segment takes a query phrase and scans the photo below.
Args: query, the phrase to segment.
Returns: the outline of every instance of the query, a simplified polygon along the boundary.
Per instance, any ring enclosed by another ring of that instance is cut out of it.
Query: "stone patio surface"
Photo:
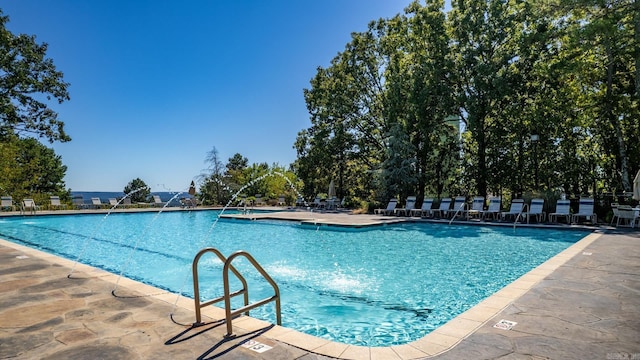
[[[0,239],[0,359],[332,359],[627,359],[640,359],[640,231],[607,229],[580,242],[570,251],[562,253],[472,309],[421,340],[406,345],[383,348],[368,348],[334,343],[243,316],[233,321],[234,337],[227,340],[223,311],[209,306],[204,312],[206,325],[194,328],[190,326],[194,321],[193,301],[143,284],[15,244]],[[357,225],[373,224],[377,221],[397,221],[391,218],[377,219],[372,216],[333,214],[324,217],[304,215],[297,221],[311,221],[316,224]],[[508,331],[493,326],[501,320],[513,327]]]

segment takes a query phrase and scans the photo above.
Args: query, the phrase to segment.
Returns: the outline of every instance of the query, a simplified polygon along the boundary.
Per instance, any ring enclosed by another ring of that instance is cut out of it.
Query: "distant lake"
[[[97,197],[100,198],[101,202],[108,204],[110,198],[114,198],[119,199],[125,196],[123,192],[94,192],[76,191],[72,191],[71,194],[72,197],[77,196],[82,196],[85,204],[91,204],[91,198]],[[165,202],[169,201],[171,198],[177,194],[177,192],[151,192],[151,195],[159,195],[161,200]],[[172,201],[168,206],[180,206],[179,198],[184,198],[189,197],[189,194],[185,192]]]

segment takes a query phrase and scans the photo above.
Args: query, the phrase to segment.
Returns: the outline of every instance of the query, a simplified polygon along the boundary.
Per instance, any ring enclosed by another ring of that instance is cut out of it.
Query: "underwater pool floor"
[[[205,359],[223,356],[227,359],[317,359],[340,358],[346,359],[497,358],[507,355],[559,358],[628,358],[640,356],[640,296],[640,231],[606,231],[591,234],[520,278],[484,301],[423,338],[405,345],[371,348],[335,343],[247,317],[233,320],[235,338],[226,340],[224,323],[215,322],[190,330],[189,325],[194,321],[193,300],[185,298],[177,299],[176,295],[78,263],[71,279],[66,278],[74,262],[12,243],[0,240],[0,358],[148,358]],[[208,307],[204,312],[209,322],[224,318],[222,309]],[[515,324],[510,331],[493,327],[503,319]],[[111,293],[117,281],[118,285],[115,297]],[[174,323],[168,315],[173,312]]]

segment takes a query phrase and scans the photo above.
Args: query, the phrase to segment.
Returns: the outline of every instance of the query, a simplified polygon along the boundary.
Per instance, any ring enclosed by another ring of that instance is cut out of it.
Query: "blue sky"
[[[206,1],[112,0],[108,1],[46,0],[4,1],[0,6],[10,20],[7,26],[11,32],[36,35],[37,41],[49,43],[48,55],[70,84],[71,101],[53,105],[73,141],[51,145],[67,166],[66,185],[74,191],[121,191],[130,180],[139,177],[155,191],[185,191],[192,180],[206,168],[206,153],[215,147],[224,163],[237,152],[253,163],[267,162],[287,166],[297,158],[293,145],[298,132],[311,126],[303,95],[318,66],[326,67],[350,39],[351,32],[365,31],[369,22],[381,18],[389,18],[403,11],[410,0],[250,1],[246,0]]]

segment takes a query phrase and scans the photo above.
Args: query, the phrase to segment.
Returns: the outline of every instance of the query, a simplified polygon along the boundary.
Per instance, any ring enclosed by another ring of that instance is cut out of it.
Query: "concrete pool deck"
[[[226,340],[224,323],[213,321],[224,318],[223,310],[211,307],[202,310],[208,325],[196,328],[188,328],[194,320],[193,300],[176,296],[165,291],[42,252],[0,240],[0,359],[10,358],[27,359],[37,358],[60,359],[76,358],[143,359],[151,358],[204,359],[219,357],[233,359],[441,359],[482,358],[623,359],[640,358],[640,230],[597,230],[482,302],[421,339],[406,345],[378,348],[359,347],[335,343],[244,316],[233,321],[235,338]],[[320,224],[369,226],[384,221],[400,221],[400,218],[337,214],[309,214],[305,212],[288,212],[279,214],[258,214]],[[508,330],[493,327],[500,319],[518,323]],[[66,278],[73,268],[72,278]]]

